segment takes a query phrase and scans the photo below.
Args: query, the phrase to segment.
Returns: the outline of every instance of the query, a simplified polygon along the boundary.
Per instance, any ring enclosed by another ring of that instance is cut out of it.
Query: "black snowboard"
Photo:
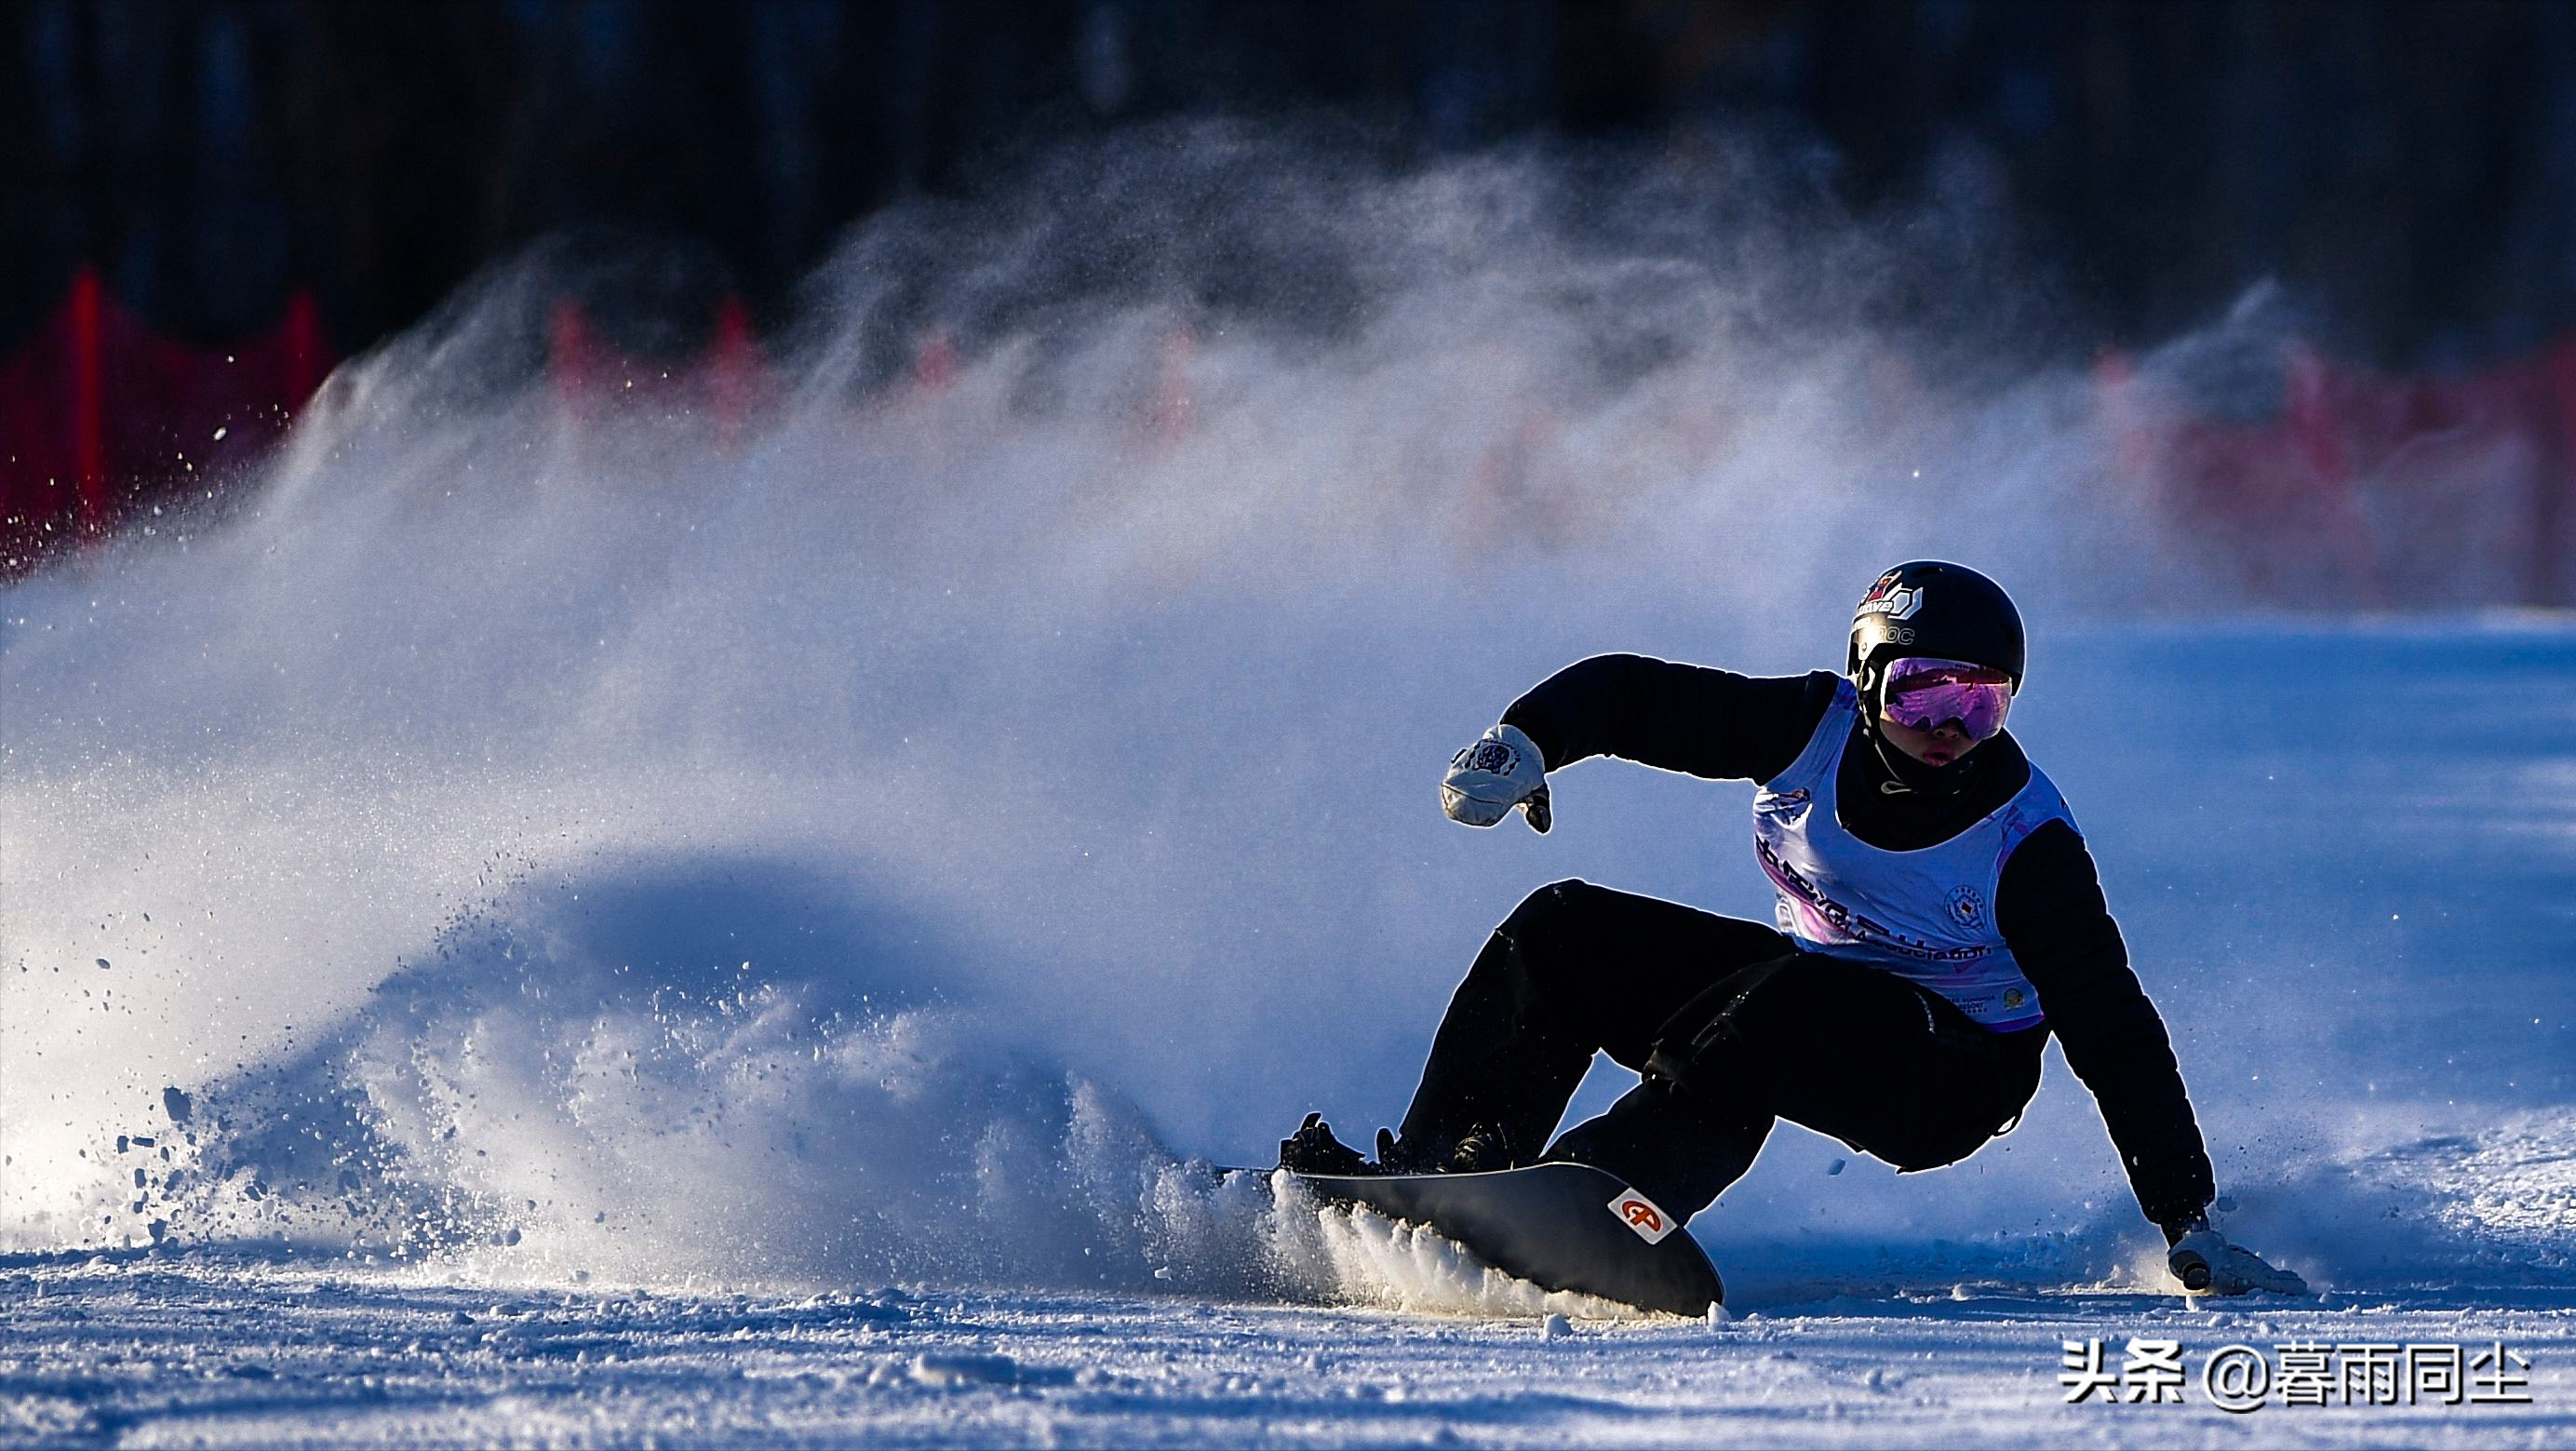
[[[1724,1299],[1719,1275],[1694,1239],[1616,1177],[1594,1166],[1561,1161],[1487,1173],[1374,1176],[1292,1175],[1323,1200],[1361,1204],[1398,1220],[1427,1226],[1497,1268],[1549,1290],[1567,1290],[1663,1313],[1699,1316]]]

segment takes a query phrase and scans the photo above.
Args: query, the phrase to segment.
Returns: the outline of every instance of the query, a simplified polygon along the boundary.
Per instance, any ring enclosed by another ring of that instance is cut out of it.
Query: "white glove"
[[[2303,1279],[2294,1272],[2272,1266],[2253,1253],[2228,1241],[2215,1228],[2200,1228],[2184,1235],[2171,1246],[2168,1264],[2172,1273],[2188,1290],[2234,1296],[2257,1290],[2281,1295],[2304,1296],[2309,1290]]]
[[[1454,821],[1477,827],[1493,827],[1516,807],[1522,808],[1531,827],[1542,834],[1550,830],[1551,814],[1541,753],[1523,731],[1508,725],[1496,725],[1453,758],[1440,790],[1444,813]]]

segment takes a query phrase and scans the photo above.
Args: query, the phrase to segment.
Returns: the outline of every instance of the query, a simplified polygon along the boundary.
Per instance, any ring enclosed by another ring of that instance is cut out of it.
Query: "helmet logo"
[[[1901,587],[1896,584],[1900,576],[1894,571],[1881,577],[1857,608],[1856,615],[1880,614],[1895,622],[1912,618],[1923,606],[1924,586]]]

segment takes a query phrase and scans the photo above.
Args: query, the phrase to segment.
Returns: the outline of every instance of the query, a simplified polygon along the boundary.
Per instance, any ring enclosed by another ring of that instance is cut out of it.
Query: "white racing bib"
[[[1918,851],[1891,851],[1864,844],[1841,825],[1836,807],[1836,778],[1858,708],[1857,692],[1845,679],[1803,751],[1787,769],[1757,789],[1753,807],[1756,856],[1777,891],[1777,926],[1806,950],[1871,965],[1935,991],[1982,1025],[2004,1032],[2044,1021],[2036,990],[2021,972],[1993,919],[1993,902],[2004,861],[2014,847],[2048,821],[2074,822],[2060,794],[2034,764],[2027,784],[2007,803],[1949,840]]]

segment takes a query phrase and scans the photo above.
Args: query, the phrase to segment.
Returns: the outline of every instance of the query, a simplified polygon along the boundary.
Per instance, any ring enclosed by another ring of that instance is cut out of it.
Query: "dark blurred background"
[[[1884,338],[2091,371],[2127,485],[2232,567],[2247,598],[2576,604],[2576,4],[2409,0],[2037,3],[2033,0],[875,0],[385,0],[20,0],[0,25],[0,580],[38,568],[68,545],[212,506],[255,468],[337,362],[418,321],[480,269],[549,246],[558,292],[519,332],[525,365],[576,391],[620,356],[710,369],[714,416],[738,420],[806,280],[857,223],[895,204],[944,222],[886,229],[853,265],[897,292],[966,270],[1015,196],[1076,219],[1082,255],[1027,257],[1046,306],[1081,294],[1174,299],[1207,319],[1249,310],[1290,328],[1329,331],[1351,314],[1346,257],[1309,276],[1269,245],[1348,193],[1270,185],[1264,167],[1386,172],[1497,147],[1544,147],[1574,231],[1645,213],[1686,233],[1715,208],[1818,207],[1819,218],[1772,217],[1772,244],[1799,253],[1865,226],[1890,235],[1906,276],[1840,274]],[[1014,319],[944,316],[917,297],[868,335],[857,387],[936,385]],[[1711,198],[1632,198],[1638,158],[1678,159],[1701,192],[1726,193],[1729,171],[1697,162],[1748,147],[1767,182]],[[1232,120],[1273,141],[1228,153],[1186,139]],[[2486,532],[2435,549],[2426,531],[2464,518]]]
[[[1709,120],[1822,143],[1841,159],[1835,182],[1859,208],[1920,190],[1939,152],[1968,142],[1997,162],[2034,248],[2058,269],[2101,344],[2145,344],[2203,322],[2249,284],[2269,276],[2343,330],[2335,345],[2384,368],[2451,370],[2540,342],[2576,323],[2576,6],[2554,3],[1859,0],[1801,5],[1770,0],[1234,0],[778,0],[734,5],[677,0],[37,0],[0,10],[0,152],[9,222],[0,232],[0,352],[43,325],[82,264],[97,266],[111,295],[171,337],[213,342],[271,327],[292,291],[312,288],[329,348],[344,355],[414,320],[477,267],[559,228],[601,221],[703,245],[764,317],[852,221],[896,199],[966,190],[1016,148],[1185,112],[1346,117],[1398,162],[1526,135],[1641,138]]]

